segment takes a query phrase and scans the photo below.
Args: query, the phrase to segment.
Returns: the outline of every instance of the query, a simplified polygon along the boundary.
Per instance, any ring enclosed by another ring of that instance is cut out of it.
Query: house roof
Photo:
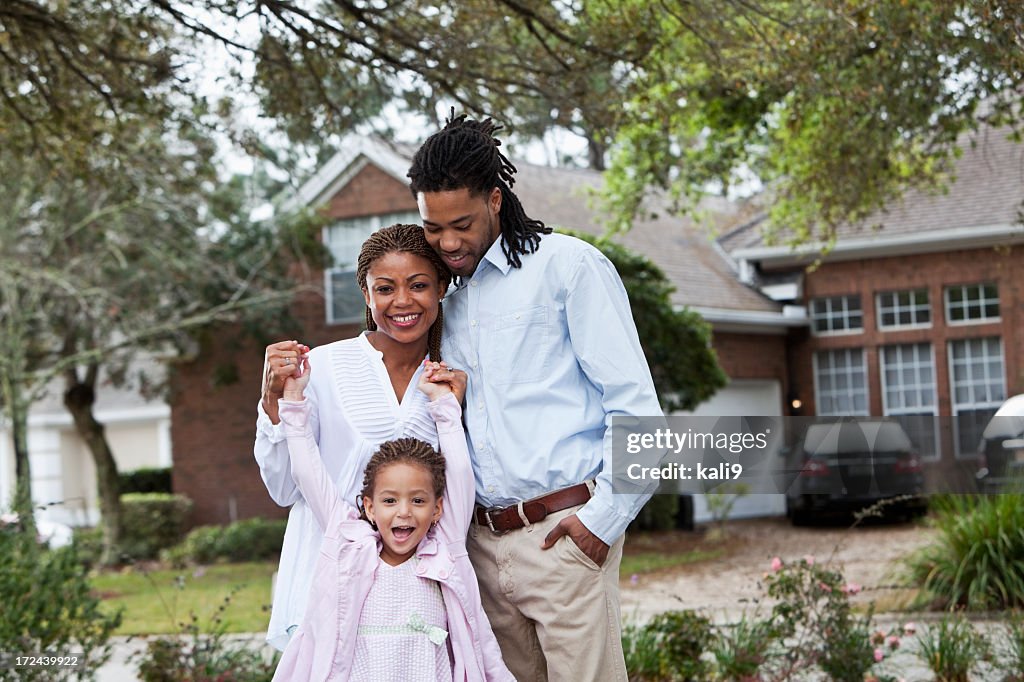
[[[899,200],[860,223],[842,225],[837,230],[837,243],[828,256],[828,260],[846,260],[881,255],[898,255],[990,246],[1024,242],[1024,226],[1021,221],[1024,192],[1024,146],[1010,139],[1008,130],[984,128],[963,137],[960,144],[962,156],[955,161],[952,176],[945,190],[911,189]],[[817,256],[821,250],[821,244],[810,244],[795,250],[787,246],[768,246],[761,239],[759,226],[763,216],[720,238],[720,244],[735,258],[783,266],[806,262]]]
[[[721,321],[729,325],[746,324],[753,327],[785,327],[800,323],[783,316],[781,306],[738,280],[731,261],[710,236],[710,231],[690,219],[673,216],[666,209],[657,216],[637,220],[630,232],[615,236],[615,241],[649,258],[662,269],[676,288],[671,300],[674,305],[694,308],[713,324]],[[519,171],[513,188],[529,214],[552,226],[572,229],[597,235],[604,232],[592,194],[604,183],[601,174],[592,170],[549,167],[514,161]],[[368,161],[404,183],[414,149],[371,138],[351,137],[344,140],[340,152],[326,164],[299,190],[296,201],[319,203],[326,201],[344,186]],[[712,226],[734,222],[738,208],[726,200],[708,201],[703,210]]]

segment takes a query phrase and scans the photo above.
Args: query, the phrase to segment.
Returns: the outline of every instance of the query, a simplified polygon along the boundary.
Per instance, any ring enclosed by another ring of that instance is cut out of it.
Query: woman
[[[451,279],[448,269],[426,242],[420,226],[396,225],[376,231],[364,244],[357,262],[357,279],[365,298],[367,331],[358,336],[311,349],[295,340],[272,344],[266,348],[263,389],[254,453],[270,496],[281,506],[292,505],[282,550],[267,640],[282,651],[304,614],[323,534],[292,479],[285,435],[278,416],[277,400],[283,396],[285,378],[297,376],[305,355],[316,368],[304,393],[311,406],[310,422],[323,459],[324,468],[344,499],[354,501],[359,494],[365,465],[381,442],[409,436],[438,446],[437,429],[427,410],[427,398],[417,388],[425,357],[439,362],[443,296]],[[435,378],[451,383],[460,403],[465,389],[465,374],[444,370]]]

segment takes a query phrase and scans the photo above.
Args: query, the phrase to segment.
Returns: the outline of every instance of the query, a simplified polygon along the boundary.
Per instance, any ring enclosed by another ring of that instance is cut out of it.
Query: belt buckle
[[[484,510],[484,516],[488,528],[494,535],[503,535],[509,531],[496,529],[491,516],[492,511],[497,512],[503,511],[503,509],[493,507]]]

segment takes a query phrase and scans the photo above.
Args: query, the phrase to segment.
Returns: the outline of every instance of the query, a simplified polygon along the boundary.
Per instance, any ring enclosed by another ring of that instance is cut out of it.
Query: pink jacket
[[[311,429],[307,428],[309,413],[308,401],[279,401],[290,453],[292,477],[325,533],[312,584],[312,593],[304,620],[287,645],[273,680],[349,680],[354,654],[357,628],[363,603],[373,582],[381,548],[380,535],[366,522],[360,519],[355,508],[339,496],[334,482],[325,474]],[[447,483],[441,519],[417,547],[418,573],[439,583],[446,610],[454,664],[453,681],[515,680],[502,661],[500,650],[481,605],[478,583],[464,546],[475,499],[475,485],[461,419],[461,407],[450,393],[427,406],[437,425],[441,453],[445,454]]]

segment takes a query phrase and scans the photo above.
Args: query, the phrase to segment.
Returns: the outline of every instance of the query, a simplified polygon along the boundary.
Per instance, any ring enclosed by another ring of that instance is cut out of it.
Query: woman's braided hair
[[[431,475],[435,497],[439,500],[443,497],[446,485],[445,466],[445,457],[428,443],[415,438],[401,438],[382,443],[370,459],[364,471],[363,484],[359,499],[360,503],[364,497],[372,498],[374,493],[376,478],[379,472],[388,466],[401,463],[422,467]],[[361,518],[368,521],[364,510],[360,504]]]
[[[534,252],[538,248],[542,234],[552,233],[552,229],[526,215],[520,201],[511,190],[517,168],[498,150],[502,142],[493,134],[500,129],[490,118],[480,121],[467,118],[464,114],[456,117],[452,108],[451,116],[442,130],[430,136],[415,154],[408,174],[412,194],[452,191],[467,188],[473,196],[487,196],[496,186],[501,191],[502,201],[499,216],[502,239],[502,249],[509,264],[515,268],[521,267],[520,255]]]
[[[362,291],[367,292],[367,274],[373,263],[385,255],[391,253],[410,253],[424,258],[431,262],[436,271],[439,283],[439,292],[442,296],[447,289],[451,280],[451,273],[445,263],[430,246],[424,236],[422,226],[406,224],[395,224],[376,231],[364,242],[357,260],[356,278]],[[430,361],[437,362],[441,361],[441,339],[443,324],[443,313],[442,306],[439,302],[437,318],[431,326],[428,333],[428,349]],[[365,310],[366,328],[374,332],[377,328],[368,305]]]

